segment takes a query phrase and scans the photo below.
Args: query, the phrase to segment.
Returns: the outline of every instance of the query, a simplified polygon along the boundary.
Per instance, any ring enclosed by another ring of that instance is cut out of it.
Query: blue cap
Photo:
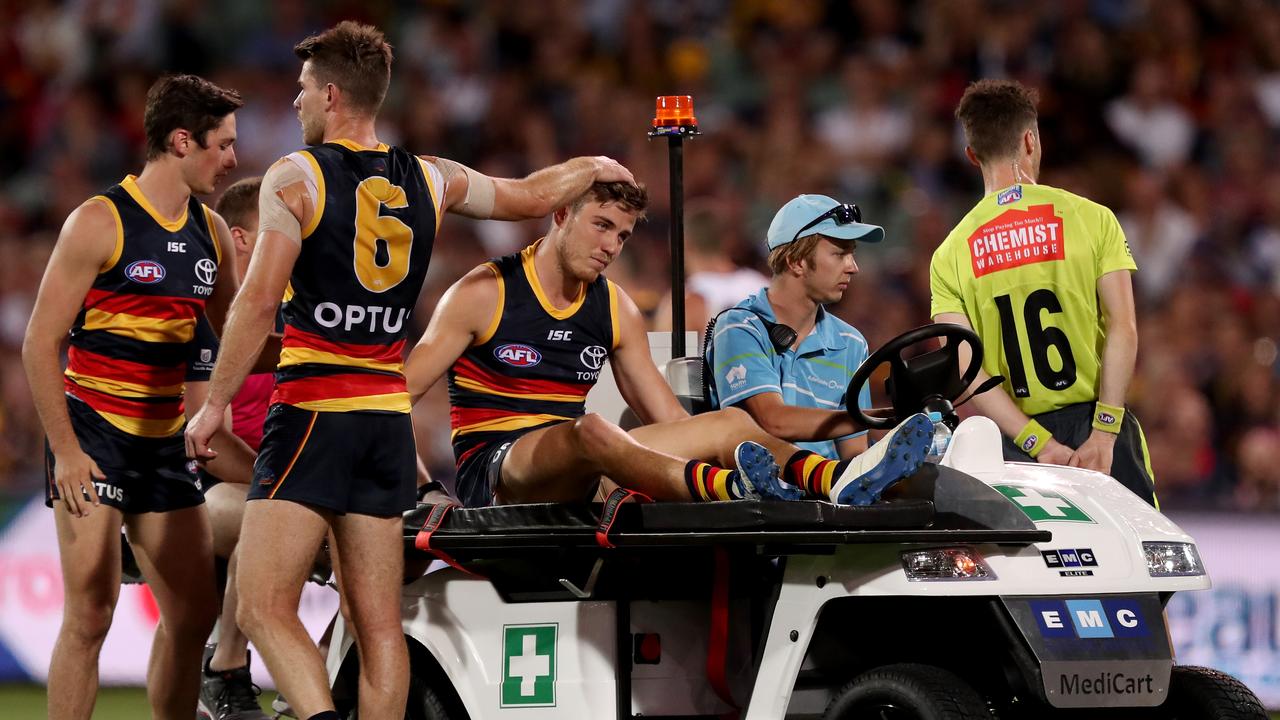
[[[767,244],[770,251],[795,240],[798,232],[815,219],[841,204],[829,196],[814,194],[802,194],[788,202],[775,214],[767,233]],[[880,242],[884,237],[884,230],[879,226],[855,222],[840,225],[834,217],[828,217],[818,224],[803,230],[804,236],[819,234],[833,239],[856,240],[864,242]]]

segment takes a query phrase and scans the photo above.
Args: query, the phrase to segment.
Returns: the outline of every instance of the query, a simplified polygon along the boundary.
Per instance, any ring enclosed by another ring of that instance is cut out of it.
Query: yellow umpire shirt
[[[955,227],[934,254],[931,263],[931,315],[963,313],[985,345],[984,371],[1007,378],[1003,386],[1023,413],[1033,416],[1080,402],[1097,401],[1105,328],[1097,292],[1097,280],[1108,272],[1137,269],[1119,223],[1112,212],[1104,206],[1068,192],[1043,185],[1016,185],[986,196]]]

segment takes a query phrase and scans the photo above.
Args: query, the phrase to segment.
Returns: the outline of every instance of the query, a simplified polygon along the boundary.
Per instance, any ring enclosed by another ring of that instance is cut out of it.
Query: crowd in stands
[[[138,0],[134,2],[0,1],[0,496],[27,497],[43,482],[43,441],[18,354],[39,279],[63,219],[81,201],[142,167],[142,108],[146,88],[161,72],[195,72],[240,91],[248,102],[238,116],[238,177],[261,174],[275,158],[298,147],[296,41],[345,17],[385,27],[398,54],[380,133],[384,141],[463,162],[492,175],[515,176],[579,153],[617,157],[650,186],[655,204],[611,273],[662,326],[668,280],[667,144],[645,137],[656,94],[693,94],[703,135],[685,144],[685,200],[698,215],[689,238],[720,272],[763,267],[764,231],[775,209],[799,192],[820,192],[860,204],[868,221],[885,226],[888,242],[858,249],[861,272],[835,312],[862,330],[872,347],[929,319],[928,261],[934,248],[982,193],[981,177],[965,162],[953,110],[967,82],[982,77],[1013,77],[1039,90],[1044,182],[1096,199],[1116,212],[1136,259],[1141,343],[1130,403],[1144,425],[1163,507],[1280,511],[1280,161],[1280,5],[1262,0],[594,0],[252,1]],[[465,270],[489,256],[509,253],[542,234],[546,223],[483,223],[446,218],[415,322],[422,329],[439,294]],[[445,394],[437,387],[416,410],[420,450],[437,476],[452,475]]]

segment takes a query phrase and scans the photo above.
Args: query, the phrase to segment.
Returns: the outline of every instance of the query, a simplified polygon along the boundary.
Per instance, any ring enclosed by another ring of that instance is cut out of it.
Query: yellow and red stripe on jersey
[[[472,408],[453,406],[450,413],[452,429],[451,439],[470,434],[484,432],[509,432],[573,419],[572,417],[552,414],[533,414],[511,410],[488,408]]]
[[[588,383],[577,383],[538,379],[513,378],[490,371],[464,355],[457,360],[452,368],[454,374],[453,381],[458,388],[487,395],[554,402],[582,403],[592,386]]]
[[[404,376],[377,373],[358,372],[325,374],[278,381],[270,403],[283,403],[305,410],[325,412],[343,412],[365,410],[373,410],[402,413],[410,412],[411,404]]]
[[[68,349],[68,364],[64,375],[80,387],[127,398],[179,397],[183,394],[185,368],[157,366],[110,357],[73,346]]]
[[[83,401],[116,428],[132,435],[155,438],[172,436],[181,430],[185,421],[183,399],[179,397],[145,401],[124,398],[82,386],[67,378],[65,382],[68,393]]]
[[[85,314],[82,329],[88,331],[103,331],[145,342],[184,343],[193,339],[197,318],[203,311],[203,301],[191,298],[120,293],[92,288],[87,294],[84,302]]]
[[[331,365],[365,369],[399,374],[403,372],[403,359],[404,339],[390,344],[364,344],[335,342],[318,335],[304,331],[287,324],[282,339],[282,349],[278,367],[282,368],[305,364]]]

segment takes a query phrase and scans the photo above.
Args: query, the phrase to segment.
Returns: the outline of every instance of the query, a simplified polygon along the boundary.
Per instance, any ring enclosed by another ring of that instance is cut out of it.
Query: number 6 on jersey
[[[408,275],[414,231],[397,217],[382,214],[382,208],[401,209],[408,207],[406,192],[383,176],[372,176],[362,181],[356,188],[356,206],[354,252],[354,271],[359,282],[371,292],[382,293],[394,287],[404,280]]]

